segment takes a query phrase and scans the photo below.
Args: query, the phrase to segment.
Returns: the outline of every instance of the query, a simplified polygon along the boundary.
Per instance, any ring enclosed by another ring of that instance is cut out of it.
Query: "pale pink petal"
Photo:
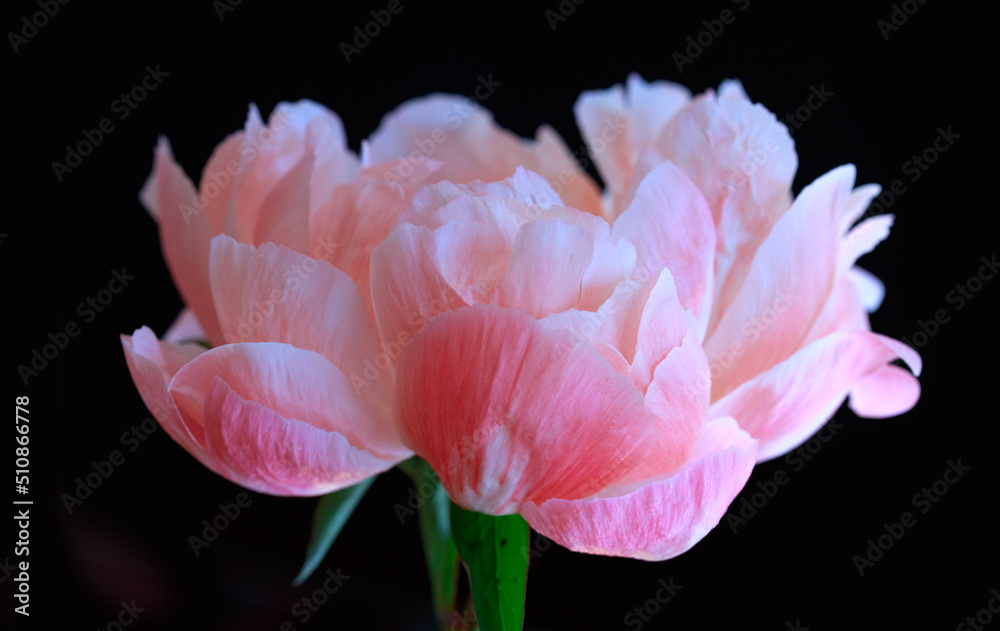
[[[561,138],[547,126],[540,127],[535,141],[526,140],[497,126],[489,112],[469,99],[448,95],[437,94],[408,101],[385,117],[370,138],[372,157],[375,163],[406,157],[415,158],[432,158],[445,164],[434,180],[449,180],[456,183],[470,182],[474,180],[497,181],[511,176],[519,166],[538,172],[556,188],[567,205],[588,212],[600,214],[600,193],[592,180],[580,166]]]
[[[344,435],[336,431],[322,429],[302,421],[288,418],[258,403],[247,400],[234,392],[221,377],[214,377],[204,402],[206,418],[211,419],[206,428],[208,448],[215,458],[230,469],[233,481],[256,491],[276,495],[309,496],[329,493],[355,484],[365,478],[390,468],[395,463],[377,458],[370,452],[352,445]]]
[[[174,322],[168,329],[164,335],[164,341],[176,343],[201,341],[206,339],[206,335],[192,310],[187,307],[183,308]]]
[[[677,164],[704,194],[717,229],[717,256],[715,264],[716,313],[724,311],[740,288],[757,248],[766,237],[777,220],[791,206],[791,182],[798,164],[794,146],[785,126],[761,105],[751,103],[742,91],[731,84],[725,84],[719,97],[711,91],[695,99],[672,119],[654,145],[664,158]]]
[[[885,214],[869,218],[854,227],[846,237],[841,241],[837,267],[838,274],[842,274],[852,267],[859,257],[874,249],[880,242],[886,238],[893,223],[893,215]]]
[[[865,331],[844,331],[830,334],[804,347],[789,358],[744,384],[711,406],[711,416],[731,416],[739,420],[740,426],[761,442],[758,458],[762,461],[783,455],[805,441],[830,418],[850,391],[862,380],[898,358],[908,361],[915,375],[920,373],[920,358],[913,350],[894,340]],[[912,390],[912,385],[896,380],[891,384],[894,389],[883,394],[890,399],[887,407],[903,412],[899,405]],[[862,384],[861,395],[865,411],[878,409],[874,401],[865,397],[872,392]]]
[[[834,288],[840,237],[836,231],[841,211],[851,195],[855,172],[852,164],[833,170],[806,187],[797,198],[791,209],[778,220],[770,234],[757,251],[746,279],[735,298],[706,339],[705,350],[710,359],[722,356],[735,347],[741,349],[727,368],[713,375],[713,399],[718,399],[739,385],[786,359],[799,348]]]
[[[244,132],[240,131],[229,135],[214,151],[203,171],[199,187],[199,199],[211,224],[213,234],[225,233],[235,236],[235,210],[232,195],[239,173],[241,162],[240,152],[243,145]]]
[[[346,148],[341,121],[334,113],[315,103],[303,100],[296,103],[279,103],[265,127],[256,108],[252,105],[244,132],[244,143],[241,149],[241,169],[234,193],[237,239],[242,242],[257,243],[276,240],[300,251],[306,251],[310,196],[313,186],[320,195],[326,186],[334,185],[353,175],[352,158]],[[314,168],[318,155],[323,159],[326,170],[316,172]]]
[[[337,185],[323,196],[314,193],[310,200],[309,235],[309,254],[312,258],[325,260],[355,279],[372,315],[369,280],[371,250],[385,239],[397,217],[407,206],[415,192],[440,166],[438,162],[420,159],[413,162],[402,160],[381,164],[365,169],[350,182]]]
[[[518,202],[522,207],[546,209],[565,205],[552,186],[540,175],[519,166],[510,177],[498,181],[488,182],[477,180],[459,184],[447,180],[425,186],[414,195],[410,207],[399,217],[399,221],[434,228],[444,224],[448,219],[458,216],[465,218],[473,218],[465,215],[469,211],[459,206],[449,206],[450,201],[463,197],[484,197],[489,195]],[[487,214],[482,218],[496,221],[497,217]],[[479,212],[492,210],[497,207],[482,207]]]
[[[167,389],[169,382],[181,367],[206,350],[202,347],[194,344],[176,345],[158,340],[150,329],[143,327],[134,332],[132,336],[122,335],[121,339],[129,371],[143,401],[148,409],[172,439],[207,466],[209,460],[204,452],[204,433],[201,426],[187,427]]]
[[[143,187],[141,198],[147,209],[158,220],[162,250],[176,287],[186,305],[195,313],[205,332],[209,342],[214,345],[223,343],[209,283],[208,265],[210,240],[214,233],[210,220],[197,198],[193,185],[174,160],[168,141],[161,136],[155,152],[154,170]]]
[[[497,291],[497,305],[522,309],[538,319],[546,314],[577,307],[585,274],[592,261],[595,246],[593,236],[584,229],[559,222],[530,222],[522,226],[515,241],[506,273]]]
[[[847,279],[851,282],[858,294],[860,300],[866,310],[870,313],[876,311],[880,306],[885,294],[885,288],[882,282],[875,276],[869,272],[859,267],[854,266],[847,272]]]
[[[380,244],[371,253],[371,290],[377,326],[381,339],[409,341],[411,335],[422,328],[425,322],[439,313],[460,307],[466,304],[437,268],[437,246],[434,233],[426,227],[402,223]]]
[[[858,416],[870,418],[887,418],[902,414],[913,408],[920,396],[920,385],[918,380],[909,372],[897,366],[889,364],[876,370],[859,380],[850,391],[849,406]]]
[[[259,404],[286,419],[295,419],[325,432],[336,432],[344,436],[352,447],[369,452],[383,463],[383,470],[410,453],[399,442],[387,403],[372,395],[370,390],[356,387],[345,374],[321,354],[282,343],[263,342],[230,344],[204,352],[180,370],[169,384],[169,390],[188,427],[203,427],[205,432],[222,431],[215,425],[221,421],[207,402],[216,378],[221,378],[240,399]],[[220,446],[217,441],[212,449],[218,450]]]
[[[644,392],[653,379],[656,368],[672,349],[680,345],[689,328],[689,324],[685,316],[684,310],[677,296],[676,288],[669,270],[664,269],[660,274],[643,308],[637,334],[636,351],[631,363],[630,375],[634,384]]]
[[[654,561],[672,558],[690,549],[718,524],[730,504],[746,483],[754,463],[756,447],[731,419],[721,419],[706,426],[706,441],[712,449],[699,445],[694,452],[704,456],[672,476],[652,481],[624,495],[577,500],[551,499],[543,503],[529,502],[522,507],[521,514],[535,530],[570,550],[592,554],[626,557]]]
[[[499,230],[486,224],[454,218],[435,231],[436,261],[439,271],[452,288],[456,290],[466,304],[473,304],[477,302],[488,302],[505,275],[512,252]]]
[[[516,513],[523,502],[559,497],[573,499],[593,494],[634,467],[649,448],[646,442],[652,425],[639,391],[587,345],[574,345],[568,333],[548,330],[521,311],[478,305],[445,313],[430,321],[404,352],[397,375],[400,418],[409,446],[432,465],[452,499],[467,509],[494,514]]]
[[[639,269],[645,268],[652,275],[656,275],[665,267],[673,274],[682,306],[693,312],[699,320],[707,326],[711,302],[715,248],[715,230],[710,212],[702,195],[689,179],[674,164],[667,162],[653,169],[641,182],[629,207],[614,223],[613,236],[626,238],[635,244]]]
[[[607,216],[611,222],[624,208],[623,197],[630,184],[639,155],[659,137],[668,121],[690,100],[690,92],[681,85],[664,81],[646,82],[637,73],[629,74],[625,88],[618,84],[609,89],[582,92],[574,107],[576,120],[589,151],[605,184],[609,198]]]
[[[279,342],[321,353],[348,376],[364,375],[367,362],[374,362],[382,351],[374,326],[369,319],[367,309],[352,278],[324,261],[316,261],[283,246],[267,243],[257,246],[239,243],[224,234],[212,240],[211,270],[213,291],[220,322],[227,343],[252,342]],[[384,371],[380,378],[372,381],[376,392],[386,394],[391,384],[391,377]]]
[[[656,368],[653,379],[646,391],[644,399],[646,407],[656,418],[657,425],[649,455],[638,467],[615,484],[622,484],[643,480],[659,475],[670,475],[687,463],[701,432],[708,415],[711,380],[707,360],[700,345],[690,335],[685,337],[681,345],[673,348]]]

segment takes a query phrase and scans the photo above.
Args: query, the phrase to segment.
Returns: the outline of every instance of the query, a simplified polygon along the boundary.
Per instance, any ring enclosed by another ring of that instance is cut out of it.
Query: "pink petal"
[[[246,400],[234,392],[222,378],[216,376],[204,402],[206,417],[211,419],[207,427],[208,448],[215,457],[232,471],[234,482],[263,493],[278,495],[309,496],[329,493],[355,484],[361,480],[391,467],[395,463],[381,460],[369,452],[351,445],[342,433],[317,428],[303,421],[286,418],[261,404]]]
[[[302,252],[306,251],[310,193],[315,185],[322,194],[323,187],[338,183],[356,173],[355,160],[346,149],[342,126],[338,116],[310,100],[293,103],[279,103],[265,128],[256,107],[251,107],[244,133],[244,145],[241,150],[242,164],[234,195],[236,214],[236,236],[239,241],[249,243],[278,241]],[[318,154],[327,170],[318,171],[314,168]]]
[[[630,206],[614,223],[612,235],[629,239],[636,247],[639,267],[656,276],[665,267],[673,274],[681,304],[693,312],[706,327],[711,304],[715,247],[715,230],[710,212],[701,193],[684,173],[671,163],[667,162],[653,169],[642,181]]]
[[[163,339],[168,342],[179,343],[205,340],[206,336],[193,311],[185,306],[181,311],[174,323],[170,326],[164,335]]]
[[[213,238],[211,264],[212,284],[220,322],[226,342],[280,342],[320,353],[347,375],[363,375],[367,362],[373,362],[383,350],[356,286],[351,278],[325,261],[316,261],[282,246],[266,243],[257,247],[239,243],[223,234]],[[387,372],[383,371],[374,390],[387,396],[391,381]]]
[[[664,158],[677,164],[704,194],[715,223],[718,237],[715,271],[716,310],[725,310],[741,286],[757,248],[770,232],[773,225],[791,204],[791,182],[798,164],[794,145],[784,125],[762,106],[751,103],[735,83],[726,83],[718,97],[710,91],[698,97],[673,118],[654,145]]]
[[[689,328],[684,311],[677,296],[676,288],[669,270],[664,269],[653,287],[643,308],[637,334],[636,351],[631,363],[630,375],[634,384],[644,392],[653,379],[656,368],[666,357],[671,350],[680,345]]]
[[[216,415],[221,409],[211,407],[209,399],[218,377],[241,399],[261,405],[284,419],[295,419],[319,430],[341,434],[352,447],[370,452],[383,470],[410,454],[399,442],[387,402],[381,401],[367,389],[356,387],[343,372],[318,353],[286,344],[264,342],[256,343],[228,344],[203,353],[177,373],[169,385],[169,390],[187,425],[203,427],[206,434],[223,431],[244,431],[235,426],[227,430],[217,424],[234,421],[242,414],[252,414],[254,409],[241,405],[242,412],[228,419]],[[217,456],[223,456],[219,442],[210,443],[210,447]],[[365,468],[364,473],[369,475],[377,471]]]
[[[910,372],[891,364],[876,370],[859,380],[850,391],[849,407],[859,416],[870,418],[887,418],[902,414],[910,410],[920,398],[920,383]]]
[[[172,439],[207,466],[209,460],[204,451],[204,434],[200,426],[187,427],[167,389],[168,383],[179,370],[190,361],[205,351],[203,347],[193,344],[176,345],[168,342],[160,342],[149,328],[143,327],[134,332],[132,336],[122,335],[121,339],[128,368],[143,402]]]
[[[382,340],[399,340],[403,343],[408,343],[412,334],[421,329],[426,321],[439,313],[465,305],[464,301],[441,274],[437,267],[437,246],[434,233],[426,227],[402,224],[371,252],[371,291],[378,330]]]
[[[541,127],[533,143],[497,126],[489,112],[469,99],[448,95],[437,94],[408,101],[385,117],[370,138],[372,157],[375,163],[397,159],[404,156],[433,158],[445,164],[434,181],[447,180],[458,183],[501,180],[512,175],[519,165],[538,172],[557,188],[568,206],[600,215],[600,192],[555,132],[546,126]]]
[[[533,222],[522,225],[513,247],[506,274],[498,290],[497,305],[522,309],[538,319],[546,314],[576,307],[580,298],[585,273],[590,265],[594,254],[594,237],[584,229],[559,222]]]
[[[711,410],[712,416],[731,416],[739,420],[740,426],[761,442],[758,458],[763,461],[785,454],[806,440],[830,418],[850,391],[866,378],[898,358],[906,360],[916,375],[920,373],[920,358],[913,350],[894,340],[865,331],[844,331],[830,334],[808,345],[784,361],[744,384],[713,404]],[[908,399],[913,387],[894,375],[881,381],[893,388],[882,395],[889,399],[884,408],[901,411],[900,404]],[[859,386],[861,406],[865,411],[878,409],[869,384]]]
[[[633,468],[645,453],[652,424],[639,392],[587,345],[574,346],[565,332],[548,330],[524,313],[483,304],[446,313],[432,319],[403,354],[397,377],[400,417],[407,443],[433,466],[451,498],[467,509],[494,514],[516,513],[523,502],[560,497],[571,499],[590,495]]]
[[[240,152],[243,145],[244,136],[242,131],[231,134],[217,146],[203,170],[199,188],[199,198],[209,219],[213,234],[225,233],[235,235],[235,211],[232,195],[239,172],[241,163]]]
[[[619,484],[644,480],[655,476],[672,474],[687,463],[708,417],[710,387],[711,383],[708,363],[703,351],[691,335],[685,337],[681,345],[673,348],[656,368],[653,379],[646,391],[644,399],[646,407],[657,419],[657,426],[649,455],[638,467],[616,483]]]
[[[407,207],[413,195],[441,164],[431,161],[419,160],[412,162],[400,160],[364,169],[352,182],[338,184],[323,196],[316,194],[310,199],[309,238],[308,254],[313,258],[325,260],[355,279],[372,315],[369,281],[371,250],[385,239],[398,215]]]
[[[668,121],[690,100],[690,92],[682,86],[667,81],[646,82],[637,73],[629,74],[624,90],[620,84],[608,89],[583,92],[574,106],[576,120],[590,153],[605,184],[610,198],[609,221],[613,221],[624,208],[623,197],[630,184],[639,155],[659,137]]]
[[[168,141],[161,136],[156,149],[153,174],[147,179],[141,194],[142,201],[151,214],[158,219],[163,253],[175,284],[186,305],[195,313],[205,332],[209,342],[215,346],[223,342],[211,293],[208,274],[209,242],[214,233],[210,219],[199,201],[192,184],[174,160]]]
[[[757,251],[745,282],[731,304],[708,335],[705,344],[706,353],[713,362],[729,353],[734,358],[727,368],[713,375],[713,399],[717,399],[790,356],[798,349],[834,289],[839,243],[837,224],[840,214],[851,195],[855,171],[852,165],[835,169],[821,177],[802,191],[789,211],[778,220],[770,234]]]
[[[521,514],[535,530],[563,546],[575,551],[610,556],[621,556],[653,561],[670,559],[690,549],[718,524],[729,505],[746,483],[754,463],[756,447],[731,419],[721,419],[706,426],[706,445],[699,446],[695,453],[703,456],[672,476],[650,482],[624,495],[577,500],[551,499],[543,503],[528,502],[522,507]]]

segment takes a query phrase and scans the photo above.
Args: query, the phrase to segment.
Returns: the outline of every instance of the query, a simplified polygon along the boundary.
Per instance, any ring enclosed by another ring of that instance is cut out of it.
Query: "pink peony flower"
[[[402,442],[432,465],[452,500],[468,509],[491,514],[521,513],[535,529],[572,550],[647,559],[667,559],[688,549],[715,526],[748,477],[756,455],[756,442],[730,418],[709,416],[709,364],[699,344],[696,317],[682,307],[681,294],[696,304],[710,288],[700,281],[711,259],[645,230],[654,219],[683,231],[709,252],[712,227],[708,209],[675,166],[666,164],[649,172],[614,230],[601,218],[566,206],[542,176],[520,169],[504,182],[428,185],[417,193],[389,236],[372,253],[372,294],[377,324],[383,339],[399,339],[403,347],[395,380]],[[653,270],[637,267],[633,239],[657,254],[663,264]],[[669,269],[682,270],[676,282]],[[673,190],[672,200],[659,194]]]
[[[700,337],[711,365],[712,416],[731,416],[760,443],[759,460],[781,456],[806,440],[831,416],[847,395],[856,414],[871,417],[894,416],[910,409],[919,397],[920,356],[902,343],[871,332],[867,315],[880,305],[884,289],[877,279],[854,263],[887,235],[892,219],[888,214],[869,218],[851,228],[880,189],[875,184],[854,188],[855,167],[842,166],[817,179],[793,200],[790,187],[798,161],[788,131],[762,106],[751,103],[737,82],[724,82],[717,95],[712,90],[691,100],[685,88],[663,81],[648,83],[632,74],[625,85],[582,94],[575,107],[578,122],[606,185],[603,214],[618,228],[644,174],[664,163],[673,163],[698,192],[698,205],[708,205],[715,235],[709,272],[699,281],[712,287],[702,303],[681,294],[681,303],[698,315]],[[602,136],[602,121],[613,120],[625,131],[612,139]],[[652,226],[672,240],[681,236],[673,225]],[[640,260],[655,256],[636,241]],[[893,364],[899,358],[908,364],[913,374]]]
[[[375,330],[369,276],[371,250],[381,242],[422,181],[505,178],[521,163],[564,169],[569,165],[581,173],[563,143],[548,127],[541,130],[537,142],[523,141],[496,126],[487,111],[459,97],[435,96],[407,103],[388,116],[358,157],[348,150],[340,118],[311,101],[278,104],[266,126],[253,105],[243,131],[231,135],[214,150],[196,190],[175,161],[165,138],[156,147],[154,169],[141,194],[143,204],[158,222],[164,256],[186,307],[161,342],[146,326],[122,338],[129,369],[144,401],[171,436],[211,470],[249,488],[274,494],[315,495],[349,486],[412,455],[397,438],[392,412],[393,374],[380,360],[396,353],[382,344]],[[596,187],[584,180],[571,188],[594,205],[600,203]],[[190,340],[206,340],[213,348],[207,351]]]

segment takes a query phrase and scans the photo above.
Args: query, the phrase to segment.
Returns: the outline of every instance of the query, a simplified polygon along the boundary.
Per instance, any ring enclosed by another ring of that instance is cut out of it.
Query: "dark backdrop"
[[[897,218],[890,238],[860,263],[885,281],[888,296],[872,320],[874,330],[918,344],[925,363],[921,401],[911,413],[890,420],[858,419],[844,406],[834,419],[843,426],[806,461],[779,459],[757,467],[741,497],[761,505],[745,524],[725,521],[688,554],[660,564],[576,554],[554,546],[535,558],[528,581],[526,629],[953,628],[988,605],[1000,583],[996,537],[996,300],[1000,283],[990,280],[961,304],[948,294],[997,253],[995,147],[985,148],[996,126],[975,126],[969,110],[990,95],[995,57],[976,50],[990,45],[990,15],[939,1],[845,5],[711,2],[652,10],[599,0],[443,7],[403,0],[402,11],[348,63],[339,48],[387,2],[321,10],[297,2],[171,5],[66,3],[34,33],[21,20],[42,10],[37,2],[18,0],[5,5],[4,31],[9,31],[5,61],[7,192],[0,248],[7,291],[6,392],[30,397],[31,443],[30,619],[14,615],[9,566],[2,572],[4,620],[34,628],[112,629],[124,601],[142,608],[132,629],[278,629],[286,619],[301,629],[431,629],[429,596],[415,519],[400,525],[392,505],[407,499],[408,479],[393,470],[378,480],[342,533],[318,575],[335,568],[351,578],[304,625],[291,608],[322,581],[293,588],[315,501],[250,494],[250,506],[197,558],[187,541],[242,490],[206,470],[158,429],[142,443],[122,443],[122,434],[149,417],[129,377],[117,336],[145,324],[162,334],[182,306],[161,256],[155,224],[137,201],[158,133],[168,135],[180,164],[196,181],[215,144],[242,126],[250,101],[267,114],[278,101],[312,98],[339,113],[355,151],[388,111],[408,98],[436,91],[470,94],[482,75],[502,83],[485,103],[501,125],[525,137],[547,121],[575,148],[582,145],[571,111],[578,92],[623,82],[629,72],[681,82],[698,93],[730,77],[741,79],[750,97],[782,117],[805,105],[813,87],[833,93],[793,134],[799,159],[795,191],[838,164],[856,163],[859,183],[902,181],[906,191],[884,204]],[[81,325],[79,334],[25,386],[16,370],[70,321]],[[108,116],[116,125],[81,164],[58,180],[51,165]],[[125,459],[71,515],[60,498],[117,449]],[[862,577],[854,561],[907,510],[917,519]],[[111,103],[143,80],[148,67],[161,69],[162,82],[121,121]],[[959,136],[915,181],[903,165],[932,145],[942,128]],[[122,269],[136,278],[98,314],[77,311]],[[934,503],[914,505],[913,498],[959,461],[970,469]],[[703,51],[690,46],[726,8],[735,16]],[[644,622],[634,608],[653,610],[661,579],[683,587]],[[783,472],[788,481],[769,498],[753,494]],[[0,556],[14,561],[15,532],[10,530]],[[553,29],[546,11],[568,14]],[[691,56],[679,69],[673,53]],[[941,309],[943,324],[928,324]]]

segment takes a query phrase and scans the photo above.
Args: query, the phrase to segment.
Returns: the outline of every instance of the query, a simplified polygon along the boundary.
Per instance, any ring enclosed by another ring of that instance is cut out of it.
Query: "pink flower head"
[[[691,99],[683,88],[667,82],[647,83],[633,74],[624,87],[584,93],[576,104],[577,119],[607,186],[604,211],[617,229],[626,216],[622,212],[646,172],[673,163],[699,191],[711,214],[714,236],[711,277],[703,280],[714,288],[701,305],[683,297],[681,302],[699,315],[701,339],[711,365],[712,415],[730,416],[761,442],[758,458],[764,460],[787,453],[814,433],[849,394],[853,411],[865,417],[895,416],[909,410],[919,398],[920,355],[902,343],[871,332],[866,314],[879,306],[884,291],[879,281],[854,263],[886,236],[893,217],[885,215],[868,218],[852,228],[879,189],[875,184],[854,188],[855,170],[851,165],[839,167],[809,185],[792,201],[791,184],[798,162],[788,130],[764,107],[750,102],[739,83],[727,80],[720,88]],[[614,116],[627,132],[608,142],[600,136],[598,121]],[[893,364],[897,358],[907,362],[913,374]]]
[[[636,247],[628,237],[653,213],[678,214],[678,234],[688,234],[711,247],[709,210],[697,198],[668,201],[656,194],[665,187],[696,194],[697,190],[671,164],[650,172],[627,212],[634,229],[613,230],[603,219],[565,206],[543,177],[522,169],[502,182],[456,185],[446,181],[424,187],[415,197],[387,239],[373,250],[371,285],[377,323],[383,339],[398,338],[403,346],[396,373],[396,402],[403,443],[431,464],[453,501],[469,509],[492,514],[521,513],[534,528],[572,550],[660,560],[682,553],[712,529],[749,476],[757,444],[729,418],[709,419],[709,366],[698,340],[696,317],[681,305],[680,291],[697,303],[710,287],[686,275],[682,290],[666,266],[706,260],[708,255],[691,256],[657,234],[647,235],[646,247],[659,266],[655,273],[637,266]],[[679,212],[695,204],[686,218]]]

